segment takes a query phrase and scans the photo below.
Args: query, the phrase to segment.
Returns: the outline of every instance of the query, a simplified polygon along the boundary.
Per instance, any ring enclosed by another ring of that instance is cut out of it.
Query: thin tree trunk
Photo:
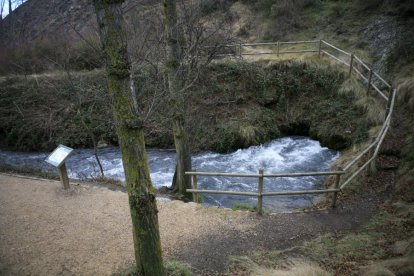
[[[10,0],[8,1],[9,7],[9,16],[12,12],[12,1]]]
[[[175,183],[173,183],[173,189],[177,190],[178,194],[183,196],[187,199],[191,199],[191,194],[186,192],[186,188],[187,189],[191,188],[191,179],[189,175],[185,175],[185,171],[192,171],[191,156],[188,147],[187,135],[185,131],[183,121],[178,119],[174,119],[173,124],[174,143],[175,143],[177,158],[176,174]]]
[[[99,157],[99,153],[98,146],[96,140],[96,138],[93,132],[86,123],[83,117],[83,115],[81,115],[81,122],[84,127],[84,128],[90,137],[92,141],[93,145],[95,158],[98,164],[100,170],[101,176],[101,177],[105,177],[103,167]],[[78,112],[80,113],[80,109]]]
[[[171,99],[170,104],[172,112],[174,142],[176,150],[177,157],[176,176],[172,186],[173,190],[185,198],[191,199],[191,194],[186,192],[186,189],[191,188],[191,178],[184,172],[192,170],[191,163],[191,158],[188,143],[187,134],[185,130],[184,101],[184,96],[180,95],[183,84],[183,75],[180,71],[181,57],[180,45],[178,39],[177,12],[175,0],[163,0],[163,19],[165,31],[166,49],[167,56],[166,73],[168,81],[168,87]]]
[[[103,167],[99,157],[99,153],[98,148],[95,142],[94,143],[94,154],[99,167],[101,173],[101,177],[104,178],[105,176]]]
[[[127,46],[125,33],[122,28],[122,12],[121,5],[124,0],[93,0],[97,16],[101,40],[106,60],[109,92],[111,96],[116,127],[122,155],[123,164],[127,186],[133,230],[135,256],[138,275],[164,275],[160,241],[155,192],[150,179],[147,157],[144,140],[143,125],[137,109],[137,102],[130,73],[130,64],[127,52]]]

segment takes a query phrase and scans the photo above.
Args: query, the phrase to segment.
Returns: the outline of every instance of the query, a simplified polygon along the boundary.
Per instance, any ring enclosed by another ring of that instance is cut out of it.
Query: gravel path
[[[0,275],[110,275],[120,268],[133,261],[132,237],[127,196],[124,192],[120,192],[89,186],[74,186],[68,191],[62,190],[59,182],[47,180],[36,180],[0,174]],[[227,210],[214,207],[205,208],[193,203],[183,203],[179,201],[158,200],[161,240],[165,257],[182,261],[191,265],[196,275],[202,274],[206,275],[219,274],[225,272],[227,257],[231,255],[244,255],[253,250],[270,249],[277,250],[325,232],[334,232],[354,229],[368,220],[375,210],[378,199],[374,198],[365,202],[363,206],[350,203],[347,208],[320,212],[268,215],[261,217],[254,213]]]

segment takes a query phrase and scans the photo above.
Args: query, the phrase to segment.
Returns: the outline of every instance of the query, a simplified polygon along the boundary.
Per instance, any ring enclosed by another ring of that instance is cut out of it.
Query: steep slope
[[[31,43],[36,40],[57,39],[64,39],[70,42],[72,39],[79,40],[78,32],[83,35],[93,32],[96,20],[91,1],[85,0],[28,0],[17,8],[8,16],[3,21],[1,27],[0,37],[2,41],[10,41],[20,43]]]

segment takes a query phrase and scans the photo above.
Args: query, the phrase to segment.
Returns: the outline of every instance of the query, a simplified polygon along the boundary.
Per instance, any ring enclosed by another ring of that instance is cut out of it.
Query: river
[[[329,170],[331,164],[339,156],[338,152],[320,146],[319,142],[306,137],[285,137],[262,145],[241,149],[231,153],[223,154],[208,152],[197,154],[192,157],[193,166],[199,171],[245,173],[256,173],[260,167],[267,173],[304,172]],[[175,152],[171,150],[166,150],[149,148],[147,149],[152,181],[155,187],[170,186],[175,166]],[[0,151],[0,165],[17,168],[22,168],[46,171],[57,171],[52,166],[43,161],[50,153]],[[67,161],[67,165],[70,178],[86,180],[99,176],[99,170],[92,149],[76,149]],[[264,178],[264,191],[284,191],[316,189],[322,188],[325,177],[310,177]],[[199,189],[229,190],[247,192],[257,192],[257,178],[203,177],[198,178]],[[299,195],[301,196],[264,197],[264,204],[265,210],[282,211],[290,211],[297,208],[307,206],[319,198],[315,195]],[[106,177],[112,178],[124,181],[124,177],[120,150],[116,147],[100,148],[100,157]],[[258,199],[240,196],[217,195],[203,194],[203,203],[225,207],[230,207],[236,204],[248,204],[253,207]]]

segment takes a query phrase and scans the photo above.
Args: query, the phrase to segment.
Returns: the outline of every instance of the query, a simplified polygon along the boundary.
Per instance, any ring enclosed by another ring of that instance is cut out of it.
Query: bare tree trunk
[[[12,1],[10,0],[8,1],[9,7],[9,16],[12,12]]]
[[[161,250],[155,193],[151,182],[145,146],[142,120],[139,115],[137,100],[134,91],[134,84],[130,76],[130,63],[127,51],[126,35],[122,27],[122,11],[121,6],[124,0],[94,0],[103,50],[106,58],[109,92],[111,96],[116,127],[122,154],[122,160],[126,178],[133,229],[134,248],[138,275],[164,275],[164,271]]]
[[[98,145],[96,141],[96,138],[93,132],[90,128],[86,123],[84,119],[83,115],[79,115],[82,117],[80,119],[83,126],[85,130],[88,134],[92,141],[93,145],[95,158],[98,164],[102,178],[105,177],[103,167],[99,157],[99,152]],[[81,113],[80,109],[77,113]]]
[[[177,192],[180,195],[188,199],[191,199],[191,194],[186,192],[186,189],[191,188],[191,176],[185,175],[185,171],[191,171],[191,158],[188,143],[187,134],[185,130],[184,101],[185,96],[182,95],[183,81],[183,74],[180,70],[182,60],[181,59],[181,51],[178,38],[177,11],[175,0],[163,0],[163,18],[165,33],[167,59],[166,70],[166,74],[168,81],[168,87],[171,98],[170,105],[172,112],[174,142],[177,156],[177,161],[175,182],[173,182],[173,190]]]

